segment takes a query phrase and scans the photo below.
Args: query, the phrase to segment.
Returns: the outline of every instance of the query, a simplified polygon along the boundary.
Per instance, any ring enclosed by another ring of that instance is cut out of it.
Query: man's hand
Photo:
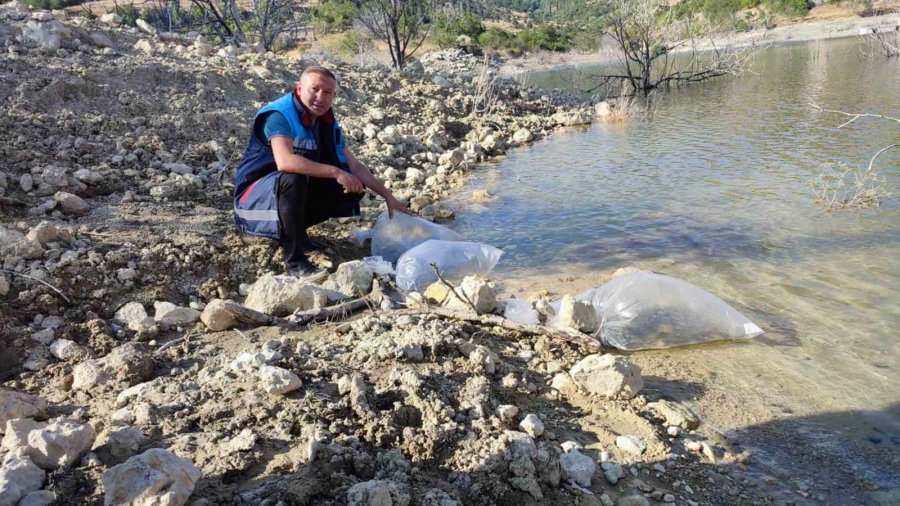
[[[393,195],[389,195],[386,199],[388,214],[389,212],[389,218],[393,218],[395,211],[410,215],[415,215],[410,210],[396,199]]]
[[[344,187],[344,193],[360,193],[364,191],[364,187],[361,181],[357,177],[346,171],[340,170],[335,180]]]

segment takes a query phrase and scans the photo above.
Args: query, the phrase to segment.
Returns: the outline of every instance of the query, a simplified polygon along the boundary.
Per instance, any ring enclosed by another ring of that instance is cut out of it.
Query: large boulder
[[[24,418],[45,417],[47,413],[48,403],[40,397],[5,389],[0,389],[0,433],[4,432],[8,421],[19,418]]]
[[[127,343],[112,350],[109,354],[102,358],[84,361],[76,366],[73,371],[73,381],[72,388],[78,390],[85,390],[110,383],[125,383],[130,386],[149,379],[152,374],[153,363],[151,357],[139,343]]]
[[[346,262],[339,265],[337,271],[329,277],[323,287],[337,291],[350,296],[358,296],[367,294],[372,290],[373,274],[365,265],[362,261],[357,260],[349,262]]]
[[[197,482],[202,476],[201,471],[189,460],[179,457],[164,449],[155,448],[149,450],[107,470],[102,476],[102,483],[105,494],[104,504],[108,506],[117,505],[144,506],[180,506],[186,504]]]
[[[0,471],[0,506],[16,506],[23,497],[32,492],[38,490],[43,486],[45,478],[45,472],[37,466],[26,456],[18,454],[11,454],[6,457]]]
[[[245,307],[275,316],[286,316],[297,310],[306,310],[324,306],[327,302],[327,292],[320,287],[306,283],[291,276],[267,274],[256,281],[250,288],[244,303]]]
[[[643,386],[643,380],[638,366],[630,362],[621,356],[608,354],[604,355],[594,354],[586,357],[574,365],[568,374],[577,386],[588,393],[606,398],[620,398],[629,399],[635,396]]]
[[[45,469],[55,469],[61,467],[66,468],[80,458],[82,454],[91,448],[95,438],[95,432],[91,425],[69,420],[60,420],[49,424],[43,428],[31,431],[28,436],[28,442],[27,453],[37,465]]]

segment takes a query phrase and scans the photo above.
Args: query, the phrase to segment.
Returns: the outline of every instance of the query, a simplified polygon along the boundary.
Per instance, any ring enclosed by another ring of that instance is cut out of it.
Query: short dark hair
[[[304,76],[312,74],[317,74],[321,76],[327,77],[333,80],[337,85],[337,79],[333,72],[324,67],[320,66],[309,66],[302,72],[298,82],[302,80]]]

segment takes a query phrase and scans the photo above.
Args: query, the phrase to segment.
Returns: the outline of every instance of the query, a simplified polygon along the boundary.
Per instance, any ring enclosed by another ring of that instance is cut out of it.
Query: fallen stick
[[[249,308],[233,301],[225,301],[223,308],[233,316],[238,322],[260,325],[271,325],[292,328],[299,328],[315,322],[331,319],[345,319],[358,310],[368,306],[367,299],[363,297],[323,308],[303,311],[286,318],[272,316]]]
[[[14,275],[22,277],[36,281],[50,288],[60,295],[67,303],[71,304],[71,300],[59,289],[47,282],[32,276],[26,275],[12,270],[6,269],[0,269],[0,271]]]
[[[466,312],[437,307],[425,309],[400,309],[387,312],[385,314],[398,315],[432,315],[474,323],[497,326],[505,329],[532,335],[538,335],[579,345],[594,349],[601,350],[602,346],[598,341],[584,334],[570,330],[554,329],[540,325],[520,324],[497,315],[479,315],[473,312]]]
[[[441,274],[436,263],[430,263],[432,268],[439,281],[448,288],[453,295],[459,300],[465,302],[474,313],[478,311],[473,303],[461,288],[462,296],[457,292],[454,286],[441,276]],[[439,301],[440,305],[446,301]]]

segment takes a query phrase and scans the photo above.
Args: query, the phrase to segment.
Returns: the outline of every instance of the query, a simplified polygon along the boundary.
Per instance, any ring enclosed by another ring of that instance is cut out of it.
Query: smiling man
[[[346,146],[343,134],[331,106],[336,94],[337,80],[332,72],[322,67],[308,67],[302,74],[293,91],[260,109],[256,115],[248,146],[236,174],[234,198],[235,220],[241,232],[276,239],[282,245],[287,273],[314,282],[321,281],[328,274],[309,263],[306,252],[320,248],[308,237],[307,228],[331,218],[360,215],[359,203],[366,187],[385,198],[390,216],[395,212],[411,213],[376,179],[365,165],[355,158]]]

